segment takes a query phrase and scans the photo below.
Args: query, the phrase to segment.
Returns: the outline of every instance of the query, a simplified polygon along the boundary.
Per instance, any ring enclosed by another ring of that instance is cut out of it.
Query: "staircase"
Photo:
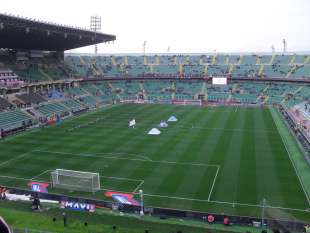
[[[199,60],[199,65],[203,65],[203,59],[202,56]]]
[[[273,54],[269,62],[269,65],[272,65],[273,64],[276,57],[276,54]]]
[[[111,89],[116,95],[121,102],[123,100],[121,96],[117,93],[116,92],[115,88],[113,87],[112,83],[108,82],[108,85]]]
[[[79,55],[80,62],[82,65],[86,65],[86,63],[82,57],[80,56]]]
[[[200,93],[203,94],[205,94],[206,90],[206,82],[203,82],[202,85]]]
[[[111,56],[111,61],[114,66],[118,65],[117,64],[114,56]]]
[[[139,82],[139,87],[143,94],[144,100],[147,100],[147,95],[142,82]]]
[[[179,72],[182,76],[183,72],[183,64],[180,64],[179,67]]]
[[[289,71],[286,76],[286,78],[290,78],[291,74],[297,69],[297,65],[294,65]]]
[[[269,85],[267,85],[257,98],[256,101],[257,103],[259,100],[260,99],[264,96],[265,96],[265,94],[267,91],[269,87]],[[267,96],[265,99],[264,104],[266,102],[266,98],[270,98]]]
[[[260,77],[263,73],[264,69],[264,64],[261,64],[261,66],[259,70],[258,74]]]
[[[204,69],[204,73],[207,77],[208,73],[208,65],[205,65]]]
[[[190,56],[188,54],[186,58],[186,63],[187,65],[190,64]]]
[[[211,64],[214,65],[215,65],[216,61],[216,54],[214,54],[212,58],[212,60]]]
[[[92,63],[91,67],[94,74],[98,76],[100,75],[100,73],[96,68],[96,60],[93,60]]]
[[[238,86],[238,84],[234,84],[232,88],[232,90],[228,97],[227,101],[230,101],[232,99],[233,95],[235,92]]]
[[[99,88],[95,85],[93,85],[97,92],[99,92],[102,97],[104,94],[103,90]],[[83,89],[84,91],[86,90],[84,89]]]
[[[228,69],[228,75],[231,75],[233,70],[234,66],[233,64],[229,64]]]
[[[268,97],[267,95],[263,103],[263,104],[267,104],[266,103],[269,99],[269,95]]]
[[[241,65],[243,61],[243,55],[240,55],[239,62],[238,60],[238,65]]]
[[[235,92],[238,86],[238,84],[234,84],[232,88],[232,93],[236,93]],[[243,90],[242,89],[242,91],[243,91]]]
[[[306,64],[310,62],[310,55],[308,56],[307,57],[304,61],[304,64]]]
[[[305,87],[303,86],[300,87],[292,93],[294,94],[292,95],[295,95]]]
[[[171,94],[171,97],[173,101],[175,99],[176,85],[174,80],[172,83],[171,89],[173,90]]]
[[[128,63],[128,57],[126,55],[124,58],[124,65],[126,65],[127,67]]]
[[[225,59],[225,65],[228,65],[229,63],[229,56],[226,56]]]
[[[208,98],[207,87],[207,83],[204,81],[201,88],[201,92],[199,93],[204,94],[204,99],[207,100]]]
[[[160,58],[157,54],[156,59],[156,64],[159,65],[160,65]]]
[[[176,65],[177,65],[178,60],[177,62],[177,56],[174,56],[173,64]]]
[[[39,69],[40,74],[42,74],[42,76],[43,76],[49,80],[53,80],[53,79],[50,75],[45,72],[40,68]]]
[[[291,59],[289,63],[290,66],[293,65],[296,59],[296,54],[294,54]]]

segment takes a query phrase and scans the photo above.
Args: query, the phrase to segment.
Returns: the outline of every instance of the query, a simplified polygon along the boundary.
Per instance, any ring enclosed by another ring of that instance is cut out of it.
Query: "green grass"
[[[260,216],[261,210],[259,206],[265,197],[269,206],[281,207],[280,211],[285,213],[286,218],[296,217],[301,220],[310,221],[309,205],[293,168],[269,108],[243,108],[229,107],[201,108],[193,106],[151,105],[119,105],[109,109],[101,110],[62,123],[62,124],[16,137],[0,143],[0,184],[23,188],[27,188],[27,181],[34,177],[41,181],[49,181],[50,175],[48,171],[58,168],[96,172],[100,172],[102,189],[132,192],[140,187],[144,190],[146,205],[220,213],[225,213],[252,216]],[[162,129],[162,134],[158,136],[147,136],[147,131],[173,114],[180,120],[176,123],[170,123],[168,128]],[[104,199],[103,190],[95,193],[75,192],[49,188],[49,192],[62,193],[74,196],[81,196],[96,199]],[[98,122],[73,131],[68,129],[94,121],[99,118],[104,118]],[[134,129],[128,129],[127,122],[134,117],[139,125]],[[274,218],[283,216],[276,214]]]

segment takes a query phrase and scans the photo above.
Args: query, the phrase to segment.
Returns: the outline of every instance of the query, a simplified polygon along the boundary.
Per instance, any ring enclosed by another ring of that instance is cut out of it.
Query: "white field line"
[[[144,159],[150,161],[152,161],[152,159],[151,159],[147,156],[145,155],[132,153],[120,152],[107,152],[105,153],[93,153],[93,155],[107,154],[114,155],[121,155],[119,156],[124,155],[135,156],[135,157]]]
[[[145,180],[135,179],[123,177],[106,176],[104,176],[100,175],[101,178],[106,178],[120,180],[125,180],[137,182],[141,183],[141,182]],[[41,173],[31,178],[30,180],[34,180],[47,173],[48,172],[54,171],[52,170],[46,170]]]
[[[219,131],[224,131],[241,132],[239,133],[245,132],[249,132],[264,133],[275,134],[274,131],[270,130],[258,130],[260,129],[252,130],[242,129],[234,128],[236,129],[230,128],[226,128],[208,127],[203,127],[192,125],[179,124],[177,125],[173,125],[169,130],[173,129],[174,128],[192,129],[208,130]]]
[[[0,175],[0,178],[12,179],[26,181],[28,182],[31,181],[30,179],[17,177],[13,176],[4,176]],[[117,190],[109,189],[100,189],[100,191],[111,191],[123,193],[131,193],[128,191]],[[47,181],[40,180],[36,180],[34,181],[45,183],[47,183],[51,185],[51,182]]]
[[[12,176],[6,176],[0,175],[0,178],[4,178],[11,179],[20,180],[27,181],[30,182],[28,181],[33,181],[33,180],[25,178],[16,177]],[[35,181],[45,183],[49,183],[50,185],[50,182],[46,181],[39,180],[35,180]]]
[[[65,155],[65,154],[78,157],[90,157],[106,159],[124,160],[133,161],[137,161],[154,163],[171,164],[181,165],[188,166],[192,166],[211,167],[218,167],[218,165],[214,164],[194,163],[181,162],[171,161],[161,160],[159,161],[142,159],[134,158],[121,157],[109,156],[97,156],[101,154],[103,155],[106,153],[87,154],[82,153],[78,154],[73,153],[56,151],[38,150],[34,150],[34,152],[38,152],[54,154],[61,154]]]
[[[101,176],[100,174],[100,177],[105,178],[107,178],[119,180],[125,180],[138,182],[145,181],[143,180],[129,178],[121,177],[105,176]]]
[[[287,153],[291,163],[294,169],[295,173],[298,178],[300,184],[305,195],[309,206],[310,206],[310,201],[309,196],[300,177],[298,170],[295,165],[294,161],[293,161],[289,150],[288,149],[284,139],[283,138],[282,134],[279,131],[278,125],[274,119],[273,115],[272,118],[276,126],[278,133],[280,136],[283,144]]]
[[[214,185],[215,185],[218,174],[220,167],[220,165],[218,165],[217,168],[217,170],[212,184],[210,192],[208,198],[208,200],[209,202],[213,191]]]
[[[219,201],[213,200],[213,201],[202,199],[198,199],[182,197],[164,195],[150,194],[145,193],[144,196],[156,197],[163,198],[180,200],[193,201],[201,202],[205,202],[221,204],[235,205],[253,207],[262,207],[262,205],[256,204],[252,204],[244,203]],[[290,208],[277,206],[273,206],[267,205],[269,206],[265,206],[265,207],[277,209],[289,210],[303,212],[310,213],[310,210],[305,209],[307,210],[302,209]],[[0,174],[0,178],[15,179],[17,180],[30,181],[30,179],[22,178],[11,176],[1,176]],[[116,190],[110,189],[100,189],[100,191],[110,191],[126,193],[130,193],[131,192],[125,191]],[[38,182],[50,183],[51,182],[36,180]],[[133,192],[133,194],[138,194],[137,192]],[[144,180],[141,180],[141,184],[142,182]]]
[[[144,180],[141,180],[140,184],[134,189],[132,193],[137,193],[137,192],[144,183]]]
[[[0,162],[0,167],[1,167],[13,161],[15,161],[27,156],[29,154],[35,151],[36,150],[31,150],[33,151],[29,151],[18,156],[8,160],[1,163]]]
[[[193,124],[189,125],[183,124],[178,124],[174,125],[171,125],[167,128],[170,132],[171,130],[184,129],[196,129],[205,130],[220,131],[224,131],[241,132],[239,133],[246,132],[253,132],[253,130],[243,129],[233,128],[228,128],[210,127],[206,127],[196,126]],[[127,119],[124,119],[125,124],[115,123],[114,124],[114,120],[109,122],[107,121],[103,122],[109,126],[113,126],[113,128],[118,129],[120,128],[121,129],[127,128]],[[141,129],[146,128],[146,130],[150,128],[150,124],[152,125],[153,122],[149,122],[143,121],[137,124],[135,128],[137,128]],[[257,133],[265,133],[274,134],[274,131],[270,129],[263,130],[259,129],[255,129],[257,130],[254,130]],[[76,129],[78,129],[77,126]]]
[[[47,173],[47,172],[51,172],[53,170],[46,170],[41,173],[31,178],[30,180],[34,180]]]
[[[241,203],[235,202],[230,202],[211,200],[190,198],[173,196],[161,195],[153,194],[149,194],[145,193],[144,196],[156,197],[163,198],[180,200],[193,201],[201,202],[205,202],[221,204],[235,205],[253,207],[262,207],[262,205],[256,204]],[[302,209],[290,208],[277,206],[273,206],[267,205],[269,206],[265,206],[265,207],[277,209],[290,210],[295,211],[306,212],[306,213],[310,212],[310,210],[304,209],[306,210]],[[137,194],[139,193],[134,193]]]

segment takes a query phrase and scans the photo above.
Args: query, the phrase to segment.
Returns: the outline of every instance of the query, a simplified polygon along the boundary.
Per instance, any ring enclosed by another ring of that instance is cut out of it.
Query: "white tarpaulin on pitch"
[[[127,126],[132,127],[136,125],[136,122],[134,118],[133,120],[129,121],[129,125]]]
[[[148,135],[159,135],[161,132],[156,128],[152,128],[148,133]]]
[[[168,127],[168,124],[165,122],[163,121],[162,120],[158,126],[162,128]]]
[[[174,116],[172,116],[166,121],[171,122],[175,122],[179,120]]]

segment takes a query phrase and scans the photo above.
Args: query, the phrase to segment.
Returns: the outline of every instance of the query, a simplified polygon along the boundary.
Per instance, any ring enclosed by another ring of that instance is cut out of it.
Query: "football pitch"
[[[151,206],[250,216],[260,216],[262,200],[266,199],[268,206],[277,207],[277,214],[282,212],[289,216],[293,216],[306,221],[310,219],[308,198],[298,178],[290,160],[288,153],[269,108],[209,107],[158,105],[116,105],[79,116],[47,128],[34,130],[5,140],[0,143],[0,185],[28,189],[27,184],[30,181],[50,182],[50,172],[56,169],[65,169],[100,173],[101,190],[94,193],[48,188],[49,193],[59,193],[102,200],[109,200],[103,195],[106,190],[135,193],[142,189],[145,195],[144,200],[146,206]],[[158,128],[161,132],[159,136],[147,135],[148,131],[159,124],[161,120],[166,120],[173,115],[178,118],[178,122],[171,122],[167,128]],[[135,128],[128,128],[128,121],[135,118],[137,123]]]

